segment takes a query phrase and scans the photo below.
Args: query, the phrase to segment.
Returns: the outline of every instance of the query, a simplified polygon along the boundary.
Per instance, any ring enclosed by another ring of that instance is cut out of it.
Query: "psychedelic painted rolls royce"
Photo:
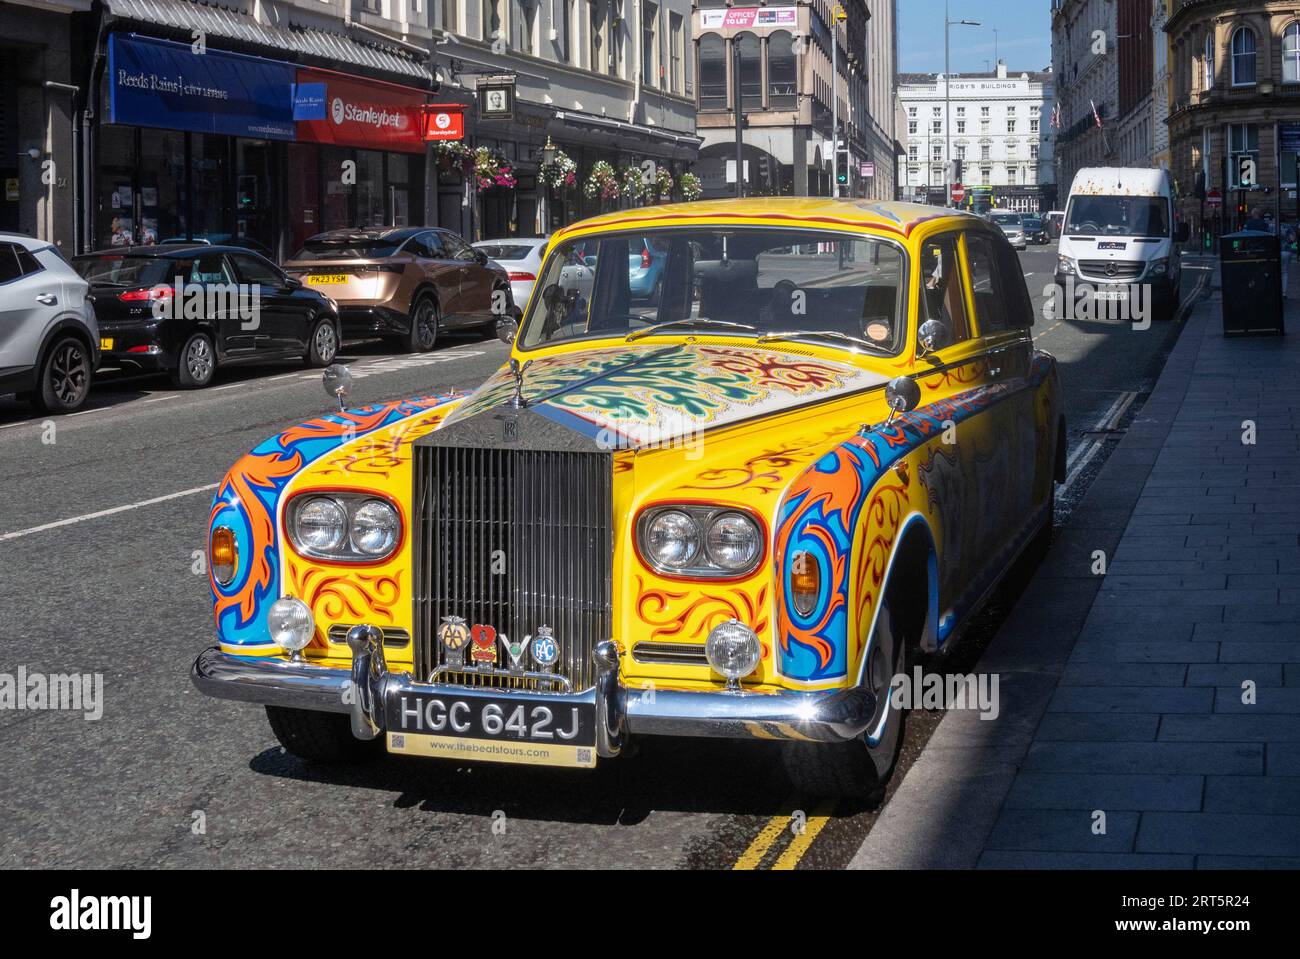
[[[272,730],[287,750],[311,761],[343,761],[383,751],[444,759],[594,767],[642,735],[770,739],[799,788],[818,795],[866,794],[889,776],[900,745],[904,706],[889,691],[910,652],[944,650],[1020,555],[1046,547],[1064,456],[1064,426],[1055,361],[1031,345],[1032,308],[1019,263],[1000,230],[979,218],[922,206],[830,199],[753,199],[657,207],[594,218],[555,234],[522,321],[501,320],[510,360],[470,395],[432,395],[329,413],[273,436],[238,462],[221,483],[210,512],[209,552],[217,644],[199,655],[191,676],[206,694],[265,705]],[[637,297],[629,276],[645,248],[663,258],[656,296]],[[343,393],[347,371],[330,368],[327,390]]]

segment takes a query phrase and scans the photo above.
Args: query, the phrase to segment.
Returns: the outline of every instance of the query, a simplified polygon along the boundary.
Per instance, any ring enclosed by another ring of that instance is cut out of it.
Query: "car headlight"
[[[1149,267],[1149,275],[1156,276],[1160,276],[1167,275],[1169,267],[1169,262],[1168,258],[1162,258],[1152,261]]]
[[[765,546],[764,531],[756,518],[738,509],[708,505],[682,504],[649,508],[639,518],[637,533],[638,549],[643,559],[656,571],[669,575],[712,578],[745,576],[760,565]]]
[[[1068,256],[1062,255],[1058,255],[1057,272],[1069,275],[1075,273],[1076,267],[1075,260]]]
[[[385,501],[372,499],[364,502],[352,513],[351,530],[353,544],[360,551],[369,556],[385,555],[391,551],[397,540],[400,532],[400,519],[395,509]]]
[[[303,494],[290,501],[286,515],[286,531],[293,548],[306,557],[336,562],[374,562],[385,558],[394,552],[402,538],[402,522],[398,510],[389,501],[363,492],[339,491],[324,494],[316,493]]]

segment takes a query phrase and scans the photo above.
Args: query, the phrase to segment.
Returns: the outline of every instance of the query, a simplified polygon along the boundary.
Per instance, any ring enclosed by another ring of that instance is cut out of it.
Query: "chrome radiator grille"
[[[1105,280],[1121,280],[1134,279],[1142,275],[1146,265],[1144,261],[1110,260],[1079,260],[1080,273],[1088,277],[1094,277]]]
[[[448,656],[437,635],[443,616],[461,616],[467,625],[484,624],[517,641],[549,625],[561,649],[554,671],[579,691],[594,685],[593,645],[611,636],[611,584],[612,547],[611,460],[606,453],[429,446],[415,447],[414,533],[415,621],[414,664],[416,676],[428,681],[440,666],[448,666]],[[548,688],[536,681],[506,674],[509,658],[498,641],[494,669],[439,671],[437,681],[511,688]]]

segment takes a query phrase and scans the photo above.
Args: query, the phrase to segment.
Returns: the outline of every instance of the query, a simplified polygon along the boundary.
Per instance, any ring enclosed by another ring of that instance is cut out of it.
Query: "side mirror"
[[[472,248],[474,259],[481,265],[487,265],[489,258],[485,252],[478,248]]]
[[[304,286],[303,282],[298,278],[293,276],[286,276],[286,287],[291,290],[301,290]]]
[[[326,394],[338,400],[340,410],[345,408],[344,400],[351,394],[352,376],[347,366],[340,364],[332,364],[324,369],[322,376],[322,384]]]
[[[495,331],[499,340],[507,345],[512,345],[518,332],[518,324],[512,316],[502,316],[497,321],[495,325]]]
[[[918,342],[926,354],[932,353],[947,346],[951,340],[949,328],[940,320],[931,319],[922,323],[918,331]]]
[[[901,376],[892,380],[886,385],[885,392],[886,401],[891,411],[890,422],[897,413],[913,411],[919,404],[921,396],[920,388],[914,379],[906,376]]]
[[[1190,226],[1187,222],[1182,222],[1177,225],[1175,237],[1177,243],[1186,243],[1190,238]]]

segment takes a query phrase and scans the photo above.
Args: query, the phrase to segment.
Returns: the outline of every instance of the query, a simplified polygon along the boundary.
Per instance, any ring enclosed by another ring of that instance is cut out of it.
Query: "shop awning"
[[[698,149],[703,141],[699,136],[676,133],[656,127],[632,123],[590,114],[568,111],[557,111],[555,118],[570,126],[593,127],[635,137],[650,137],[670,145]]]
[[[272,25],[260,23],[250,15],[221,7],[184,0],[105,0],[105,6],[113,16],[145,24],[159,24],[188,32],[201,29],[206,34],[359,67],[363,67],[427,81],[434,80],[430,67],[416,55],[396,46],[356,39],[339,33],[291,24]]]

